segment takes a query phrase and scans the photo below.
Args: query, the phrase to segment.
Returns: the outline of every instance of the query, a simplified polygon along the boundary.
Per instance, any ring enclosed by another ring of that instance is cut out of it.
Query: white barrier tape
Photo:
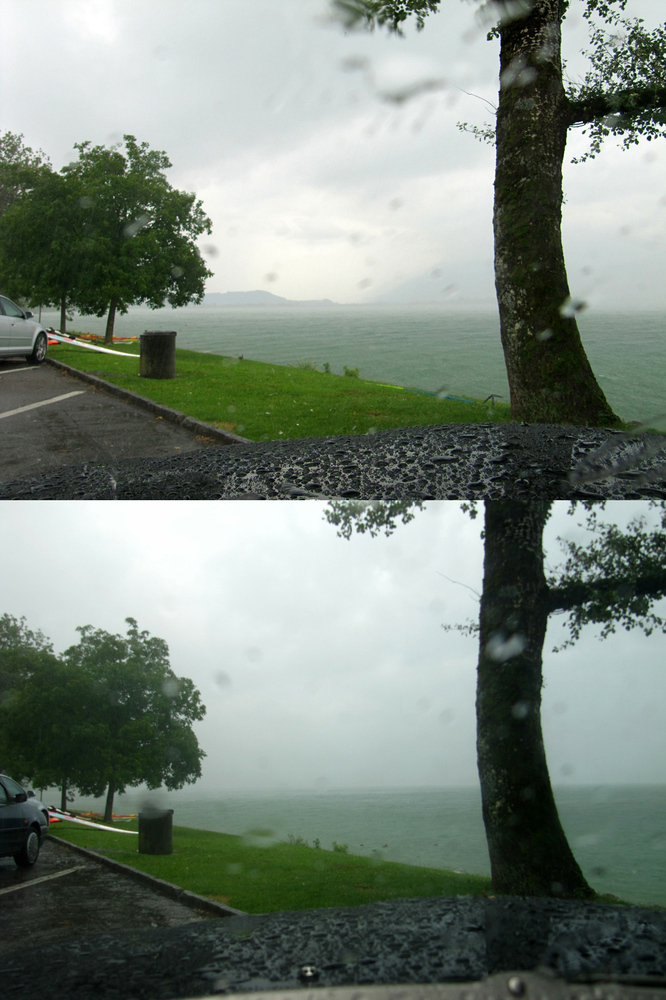
[[[132,357],[139,358],[140,355],[126,353],[104,348],[67,337],[65,337],[53,331],[47,331],[49,338],[54,339],[70,346],[76,346],[95,351],[125,357]]]
[[[105,830],[117,833],[121,833],[133,835],[138,835],[138,831],[126,830],[102,825],[95,822],[83,820],[71,816],[59,810],[49,810],[49,815],[61,820],[66,820],[66,821],[88,826],[97,829]]]

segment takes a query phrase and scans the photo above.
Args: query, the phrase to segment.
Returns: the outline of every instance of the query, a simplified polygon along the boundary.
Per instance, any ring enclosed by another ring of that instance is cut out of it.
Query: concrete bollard
[[[175,331],[146,331],[140,337],[140,377],[166,379],[175,377],[175,341],[177,335]]]
[[[138,852],[153,855],[165,855],[173,853],[172,834],[172,822],[173,810],[150,809],[139,813],[139,833]]]

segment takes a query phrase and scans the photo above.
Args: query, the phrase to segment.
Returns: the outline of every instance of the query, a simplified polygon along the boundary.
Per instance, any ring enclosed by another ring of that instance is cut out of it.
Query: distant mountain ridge
[[[263,290],[256,290],[243,292],[205,293],[202,305],[214,307],[245,306],[267,306],[271,307],[292,306],[328,306],[336,304],[329,299],[311,300],[290,300]]]

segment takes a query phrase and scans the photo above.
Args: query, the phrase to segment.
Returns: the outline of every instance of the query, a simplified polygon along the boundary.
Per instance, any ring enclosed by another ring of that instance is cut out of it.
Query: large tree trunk
[[[496,287],[502,339],[511,396],[511,413],[514,420],[544,423],[575,423],[595,426],[613,424],[617,420],[595,378],[582,345],[573,310],[559,311],[570,296],[561,238],[562,168],[569,116],[567,99],[563,89],[560,49],[560,0],[537,0],[531,15],[511,21],[501,28],[501,85],[498,108],[494,222]]]
[[[107,823],[111,823],[113,818],[113,807],[115,791],[115,783],[114,779],[111,779],[108,786],[104,816],[104,821]]]
[[[105,333],[105,344],[113,346],[113,337],[115,316],[117,305],[117,299],[112,299],[110,303]]]
[[[546,602],[548,591],[543,568],[542,535],[551,504],[538,500],[528,502],[486,501],[484,578],[480,617],[480,643],[477,692],[477,751],[484,821],[490,856],[493,887],[497,893],[526,896],[560,896],[582,898],[593,896],[572,854],[558,816],[549,778],[541,727],[542,652],[548,617]]]
[[[61,790],[61,805],[60,807],[62,811],[67,811],[67,780],[65,777],[62,781]]]

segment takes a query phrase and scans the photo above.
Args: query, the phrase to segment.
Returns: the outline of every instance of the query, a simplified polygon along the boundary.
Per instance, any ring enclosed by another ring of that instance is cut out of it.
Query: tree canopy
[[[74,144],[79,157],[56,174],[49,170],[42,171],[30,190],[20,195],[0,221],[0,268],[13,295],[61,308],[61,326],[64,330],[66,305],[74,306],[83,314],[107,315],[106,340],[112,341],[116,312],[125,313],[131,304],[146,303],[155,309],[167,303],[175,307],[203,299],[205,280],[210,274],[195,244],[196,237],[211,232],[211,223],[196,195],[173,189],[164,173],[172,165],[165,152],[150,149],[148,144],[125,134],[123,143],[109,148],[85,142]]]
[[[8,131],[0,135],[0,219],[10,207],[32,190],[42,177],[50,171],[50,164],[45,154],[41,151],[34,152],[31,148],[24,145],[23,136]],[[7,294],[14,294],[8,285],[8,279],[11,279],[11,268],[8,272],[0,262],[0,290]]]
[[[618,421],[597,382],[582,345],[575,315],[582,306],[572,298],[567,278],[561,234],[562,197],[562,165],[569,128],[584,126],[590,138],[590,151],[579,159],[594,158],[609,135],[621,135],[625,149],[644,137],[649,141],[666,136],[666,35],[663,26],[647,32],[641,19],[623,17],[627,0],[584,0],[583,14],[590,24],[589,71],[579,83],[564,80],[561,52],[561,26],[569,7],[569,0],[489,0],[480,9],[494,25],[487,36],[500,38],[499,98],[494,129],[473,126],[470,131],[494,141],[496,148],[495,202],[494,207],[495,275],[501,334],[514,419],[528,422],[612,425]],[[383,25],[399,34],[410,17],[421,30],[428,16],[446,8],[439,0],[332,0],[332,8],[347,27]]]
[[[30,779],[43,786],[61,785],[65,800],[67,787],[76,787],[82,793],[98,796],[106,792],[105,816],[111,820],[114,795],[139,784],[176,789],[199,778],[204,754],[191,727],[193,722],[202,719],[206,710],[191,679],[178,676],[171,670],[167,643],[138,629],[135,619],[127,618],[128,630],[125,637],[87,626],[79,627],[80,641],[57,658],[49,647],[37,643],[16,645],[16,639],[33,634],[7,616],[0,620],[0,637],[8,635],[7,646],[0,649],[12,685],[0,705],[3,737],[0,748],[16,776]]]
[[[60,331],[66,332],[67,308],[75,303],[90,277],[91,234],[89,224],[82,210],[82,197],[79,187],[60,174],[45,170],[29,193],[19,198],[0,220],[0,267],[4,276],[4,291],[12,297],[46,305],[56,305],[60,310]]]
[[[0,135],[0,216],[19,198],[29,192],[44,172],[50,170],[50,164],[47,157],[41,150],[36,152],[23,144],[23,136],[8,131]]]

